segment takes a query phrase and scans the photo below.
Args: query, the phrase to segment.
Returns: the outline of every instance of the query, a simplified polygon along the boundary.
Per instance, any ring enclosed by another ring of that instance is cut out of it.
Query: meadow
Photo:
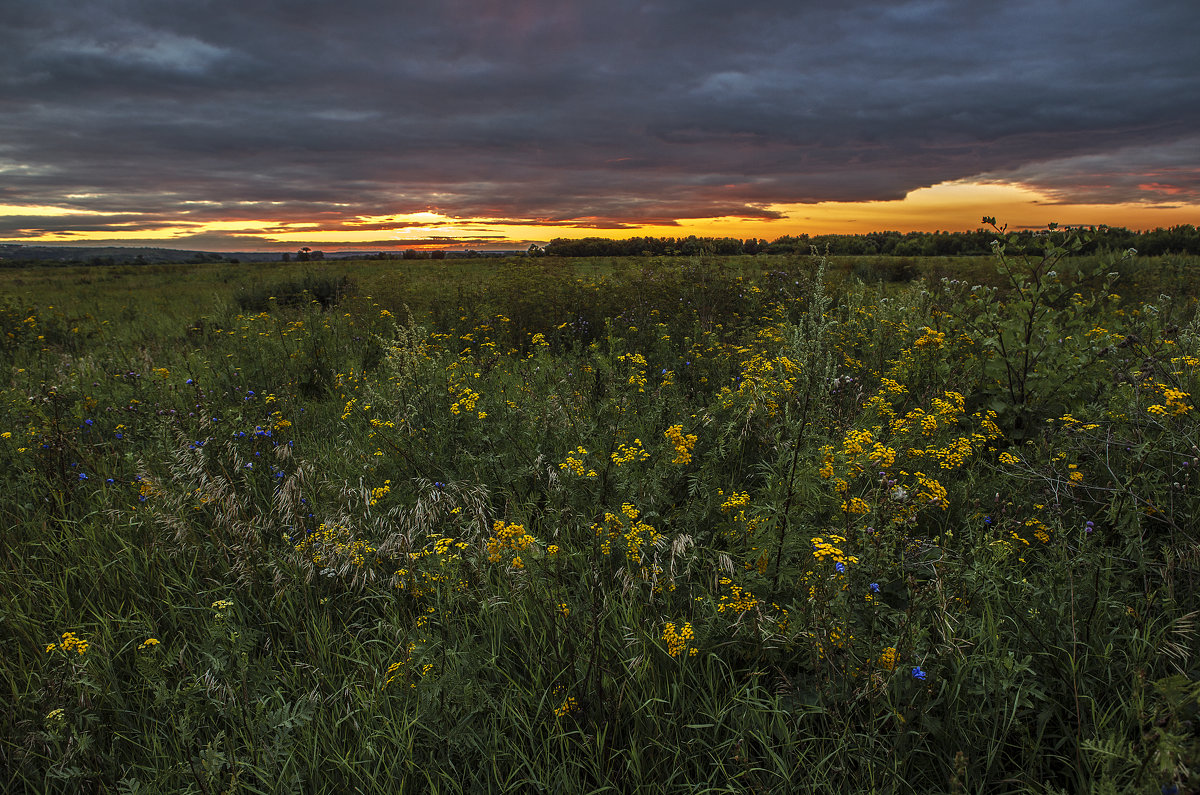
[[[0,270],[0,461],[0,790],[7,792],[690,792],[1180,793],[1200,790],[1200,479],[1199,257],[1083,254],[1063,235],[1022,251],[999,236],[994,257],[947,259],[799,256],[391,261]]]

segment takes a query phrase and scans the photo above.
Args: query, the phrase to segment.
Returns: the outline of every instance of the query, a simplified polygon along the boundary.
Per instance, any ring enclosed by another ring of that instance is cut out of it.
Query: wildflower
[[[565,461],[558,465],[560,469],[565,472],[569,472],[580,477],[597,477],[596,470],[588,469],[584,466],[584,459],[589,452],[583,447],[579,445],[576,450],[569,453]]]
[[[662,637],[668,646],[667,652],[672,656],[681,658],[685,655],[690,656],[696,656],[697,649],[688,645],[694,637],[694,632],[690,622],[685,622],[677,629],[675,622],[667,622],[664,627]]]
[[[138,650],[142,650],[155,647],[154,646],[160,645],[160,641],[155,638],[151,637],[148,638],[138,646]]]
[[[927,673],[919,666],[914,666],[912,673],[913,678],[922,681],[926,680]]]
[[[697,442],[697,436],[693,434],[684,435],[682,431],[683,426],[679,423],[670,427],[664,432],[664,436],[670,441],[675,451],[675,457],[671,463],[685,465],[691,462],[691,453]]]
[[[62,634],[59,644],[50,643],[45,649],[45,653],[49,653],[53,651],[57,648],[65,652],[75,652],[81,656],[87,653],[90,644],[87,640],[77,637],[74,632],[66,632]]]
[[[876,582],[871,582],[868,587],[871,593],[876,594],[880,593],[880,585]]]

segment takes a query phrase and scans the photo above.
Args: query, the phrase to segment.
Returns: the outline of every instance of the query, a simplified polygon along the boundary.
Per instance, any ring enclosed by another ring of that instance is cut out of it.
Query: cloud
[[[1200,204],[1200,137],[1193,137],[1162,145],[1120,148],[1114,151],[1032,163],[1006,171],[982,175],[978,181],[1018,184],[1038,191],[1054,203],[1079,203],[1102,204],[1128,203],[1174,205],[1180,202]]]
[[[776,204],[897,199],[920,187],[981,175],[1036,186],[1057,201],[1196,201],[1194,130],[1200,128],[1200,106],[1180,99],[1200,95],[1191,35],[1198,17],[1189,4],[1012,0],[1002,10],[977,0],[848,0],[835,6],[775,0],[736,4],[708,0],[454,0],[420,5],[379,0],[267,0],[230,6],[217,15],[208,4],[133,0],[43,0],[19,4],[0,33],[0,203],[57,206],[88,213],[142,214],[145,221],[257,220],[275,229],[310,221],[325,229],[353,229],[358,219],[434,210],[452,218],[614,229],[723,216],[777,220]]]

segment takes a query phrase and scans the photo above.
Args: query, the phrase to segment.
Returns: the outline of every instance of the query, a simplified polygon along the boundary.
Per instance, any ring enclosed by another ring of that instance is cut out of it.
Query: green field
[[[126,266],[0,270],[0,453],[6,473],[0,498],[0,792],[1047,792],[1186,792],[1200,789],[1200,447],[1200,257],[1074,256],[1047,237],[1044,248],[986,258],[744,257],[466,260]]]

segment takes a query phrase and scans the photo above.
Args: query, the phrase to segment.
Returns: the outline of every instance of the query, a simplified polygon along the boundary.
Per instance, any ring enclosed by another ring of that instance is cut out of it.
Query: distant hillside
[[[223,253],[163,248],[119,247],[32,246],[15,244],[0,244],[0,266],[12,266],[30,264],[93,265],[124,265],[227,261],[249,262],[254,261],[277,261],[280,257],[279,253],[265,252],[247,252]]]
[[[35,246],[16,244],[0,244],[0,267],[17,267],[33,265],[52,266],[82,266],[144,265],[218,262],[267,262],[290,261],[364,259],[413,259],[477,257],[500,257],[524,254],[526,250],[484,251],[416,251],[345,251],[323,252],[306,249],[296,252],[216,252],[162,248],[124,247]]]

